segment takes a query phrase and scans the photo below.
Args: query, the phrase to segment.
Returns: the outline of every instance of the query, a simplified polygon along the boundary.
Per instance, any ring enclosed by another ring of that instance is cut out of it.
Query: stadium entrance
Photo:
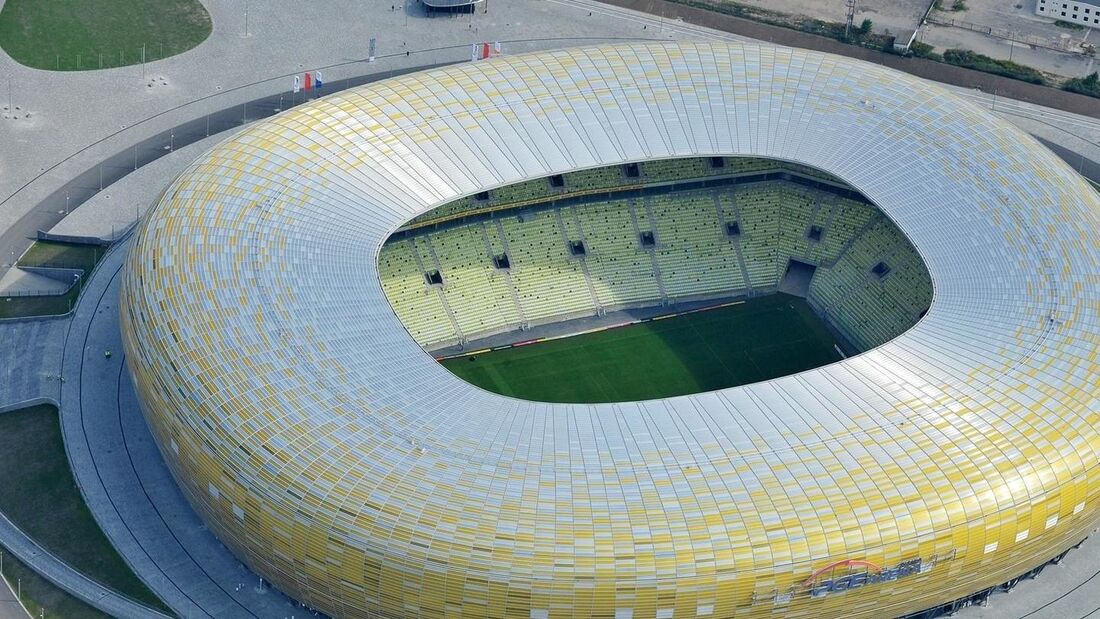
[[[437,13],[471,13],[476,11],[480,7],[485,7],[487,4],[487,0],[423,0],[426,11],[431,15]]]
[[[416,217],[389,238],[379,255],[379,272],[384,292],[411,336],[457,375],[488,390],[526,399],[565,402],[600,402],[656,398],[735,386],[807,370],[880,345],[910,328],[931,303],[931,281],[921,259],[902,233],[865,198],[842,181],[815,169],[770,159],[709,157],[650,161],[566,173],[474,194]]]
[[[792,259],[788,263],[785,273],[778,286],[779,291],[787,294],[803,298],[808,296],[811,282],[817,267],[814,265]]]

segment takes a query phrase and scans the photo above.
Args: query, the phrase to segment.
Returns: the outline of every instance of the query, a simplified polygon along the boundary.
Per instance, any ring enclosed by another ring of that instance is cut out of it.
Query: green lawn
[[[0,47],[18,62],[34,68],[56,70],[86,70],[140,64],[143,44],[147,62],[181,53],[194,47],[206,39],[213,29],[209,14],[198,0],[6,0],[0,13]]]
[[[100,246],[42,241],[36,241],[18,261],[18,266],[82,268],[87,276],[108,249]],[[75,303],[81,289],[88,278],[83,276],[77,283],[64,294],[51,296],[22,296],[0,297],[0,318],[58,315],[67,313]]]
[[[525,399],[555,402],[605,402],[649,399],[707,391],[764,380],[824,365],[839,359],[832,336],[803,299],[777,293],[729,307],[520,347],[442,361],[443,365],[460,377],[489,391]]]
[[[40,544],[73,567],[93,579],[125,595],[166,612],[171,612],[138,578],[117,553],[94,520],[75,484],[64,447],[56,408],[51,405],[42,405],[0,414],[0,503],[0,508],[7,517]]]
[[[89,273],[103,255],[107,249],[103,246],[48,241],[35,241],[17,262],[18,266],[80,268]]]
[[[0,318],[6,318],[61,315],[67,313],[75,303],[79,293],[79,288],[75,286],[64,294],[55,296],[24,296],[0,297]]]

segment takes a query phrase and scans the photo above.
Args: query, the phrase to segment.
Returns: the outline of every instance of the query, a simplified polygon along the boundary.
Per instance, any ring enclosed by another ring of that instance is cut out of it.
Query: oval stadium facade
[[[636,43],[504,57],[402,76],[324,97],[253,125],[204,154],[173,182],[137,230],[125,270],[121,313],[128,363],[147,419],[170,468],[196,510],[238,557],[291,596],[334,616],[383,617],[646,618],[764,616],[900,616],[943,604],[1012,579],[1063,552],[1093,531],[1100,516],[1100,360],[1100,199],[1075,173],[1028,135],[926,81],[851,59],[770,46]],[[826,172],[858,190],[902,231],[925,264],[934,289],[931,305],[915,325],[883,344],[837,363],[755,384],[657,400],[600,404],[548,404],[492,395],[453,376],[419,346],[392,310],[379,280],[379,254],[388,236],[430,209],[480,192],[581,169],[684,157],[772,158]]]

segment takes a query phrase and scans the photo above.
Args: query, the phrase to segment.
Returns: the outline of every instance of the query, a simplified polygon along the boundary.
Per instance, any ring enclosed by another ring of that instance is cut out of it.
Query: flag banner
[[[321,89],[323,84],[322,77],[322,71],[314,71],[314,81],[316,89]]]
[[[310,91],[312,87],[312,75],[307,71],[304,75],[304,83],[303,87],[305,91]]]
[[[368,54],[368,62],[374,62],[376,55],[376,37],[372,37],[369,39]]]
[[[493,44],[486,42],[473,44],[471,60],[474,61],[490,58],[493,50]],[[499,51],[499,42],[496,45]]]
[[[301,80],[299,76],[295,75],[293,79],[293,93],[298,93],[301,88]]]

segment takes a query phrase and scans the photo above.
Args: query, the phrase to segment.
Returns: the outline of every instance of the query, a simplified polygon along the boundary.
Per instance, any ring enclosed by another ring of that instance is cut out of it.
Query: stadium
[[[1100,234],[1100,200],[1075,173],[1031,137],[936,86],[881,67],[824,54],[762,45],[629,43],[504,57],[396,77],[313,101],[252,125],[200,157],[173,182],[138,228],[124,273],[120,319],[130,372],[157,443],[190,502],[237,557],[296,599],[336,617],[563,617],[906,616],[979,595],[1043,565],[1084,539],[1097,527]],[[621,379],[621,385],[582,384],[594,372]],[[657,380],[678,362],[682,380]]]

